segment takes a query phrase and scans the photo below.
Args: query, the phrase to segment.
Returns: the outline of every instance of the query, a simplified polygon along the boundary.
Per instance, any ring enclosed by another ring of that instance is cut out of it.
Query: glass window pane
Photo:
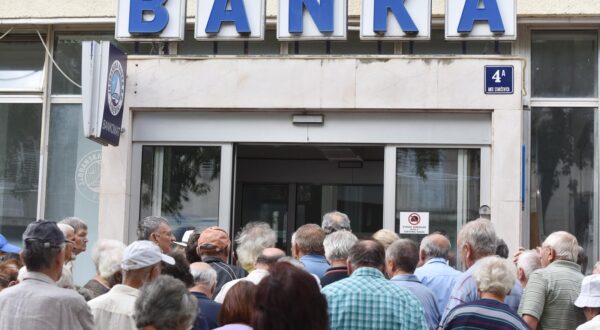
[[[265,39],[262,41],[248,41],[248,54],[280,54],[280,43],[277,39],[275,30],[265,30]]]
[[[597,78],[598,74],[597,59],[597,31],[533,31],[532,36],[531,54],[532,94],[536,97],[597,97]]]
[[[28,224],[36,219],[39,170],[42,104],[0,104],[0,232],[13,244],[21,245],[22,233]]]
[[[107,31],[108,32],[81,34],[74,34],[58,33],[55,38],[54,58],[56,62],[65,73],[69,77],[77,83],[81,83],[81,47],[82,41],[92,40],[95,41],[111,41],[128,54],[158,54],[158,49],[155,44],[147,43],[119,43],[115,41],[113,32]],[[54,69],[52,79],[52,94],[81,94],[81,89],[67,80],[58,70]]]
[[[98,232],[98,201],[100,186],[100,173],[102,154],[101,145],[86,139],[83,134],[81,105],[77,104],[64,105],[55,103],[50,110],[50,120],[48,148],[47,179],[45,210],[45,218],[57,221],[69,216],[75,216],[84,220],[88,226],[88,249],[76,259],[74,269],[74,279],[77,284],[82,285],[88,280],[95,275],[95,268],[91,258],[91,249],[96,243]]]
[[[298,41],[289,43],[289,50],[290,54],[308,54],[306,55],[315,54],[326,54],[326,41],[322,41]],[[296,45],[297,47],[297,53],[296,50]]]
[[[422,54],[426,55],[449,54],[463,54],[462,42],[458,41],[445,41],[445,34],[444,30],[431,30],[431,39],[426,41],[412,41],[412,53],[410,50],[410,42],[403,42],[403,54],[415,54],[419,55]]]
[[[217,54],[220,55],[243,55],[244,53],[244,42],[242,41],[224,41],[220,42],[217,42]],[[198,42],[200,41],[195,41]]]
[[[347,31],[347,40],[341,41],[331,41],[331,54],[380,54],[378,48],[378,42],[374,41],[360,40],[359,31]],[[394,46],[394,42],[381,42],[381,54],[393,54]]]
[[[180,55],[214,55],[214,41],[199,41],[194,38],[194,30],[185,30],[184,41],[178,43],[178,47],[177,52]]]
[[[152,215],[160,215],[169,219],[174,234],[179,241],[186,230],[197,228],[201,229],[218,224],[218,218],[221,147],[177,146],[144,146],[142,153],[142,172],[140,212],[140,218]]]
[[[283,249],[287,249],[286,235],[287,231],[288,207],[288,196],[289,190],[287,184],[244,184],[242,190],[241,228],[250,222],[257,221],[263,221],[269,224],[277,234],[277,247]]]
[[[550,233],[561,230],[570,232],[575,235],[588,256],[592,256],[594,235],[593,230],[594,170],[594,119],[596,108],[533,108],[531,115],[531,193],[530,238],[532,247],[539,246]]]
[[[37,36],[33,37],[16,37],[6,36],[0,43],[0,89],[23,90],[21,89],[41,90],[42,86],[43,70],[45,54],[43,46]]]

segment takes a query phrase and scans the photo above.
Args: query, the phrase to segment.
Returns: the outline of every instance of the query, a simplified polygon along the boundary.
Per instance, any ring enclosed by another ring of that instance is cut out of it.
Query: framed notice
[[[429,212],[400,212],[399,219],[400,234],[408,234],[429,235]]]

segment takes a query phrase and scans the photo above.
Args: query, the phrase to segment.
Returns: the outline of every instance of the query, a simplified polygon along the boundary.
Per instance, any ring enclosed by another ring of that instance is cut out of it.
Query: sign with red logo
[[[400,222],[400,234],[416,234],[425,235],[429,234],[429,212],[400,212],[399,218]]]

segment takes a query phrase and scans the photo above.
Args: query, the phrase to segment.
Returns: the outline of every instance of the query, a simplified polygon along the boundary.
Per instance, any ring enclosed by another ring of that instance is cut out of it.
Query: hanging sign
[[[485,66],[485,94],[513,94],[514,80],[513,78],[514,74],[514,66]]]
[[[400,234],[412,234],[429,235],[429,212],[400,212],[400,217],[399,215],[400,222],[399,226],[400,230]]]
[[[104,145],[118,146],[120,136],[124,105],[127,65],[127,55],[108,41],[97,42],[93,41],[83,41],[82,46],[82,100],[84,135],[88,138]]]

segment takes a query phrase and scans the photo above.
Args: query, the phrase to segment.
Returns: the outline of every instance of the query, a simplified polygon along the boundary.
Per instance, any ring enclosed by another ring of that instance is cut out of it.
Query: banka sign
[[[360,37],[364,40],[429,40],[431,35],[431,0],[362,0],[362,10],[360,20]],[[180,41],[184,39],[186,0],[118,0],[118,8],[116,24],[116,39],[122,41]],[[516,0],[446,0],[445,31],[446,39],[516,40]],[[299,40],[345,40],[347,28],[347,0],[280,0],[277,19],[277,38],[282,41]],[[200,40],[263,40],[265,28],[265,0],[198,0],[195,27],[195,39]]]

